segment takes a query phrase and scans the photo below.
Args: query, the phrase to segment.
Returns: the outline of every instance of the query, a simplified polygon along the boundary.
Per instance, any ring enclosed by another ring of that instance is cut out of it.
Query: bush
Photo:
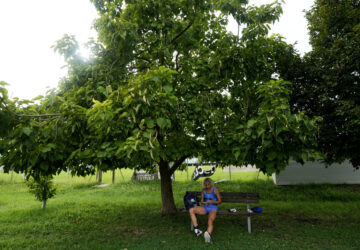
[[[28,186],[29,190],[28,189],[29,192],[34,194],[36,198],[36,199],[43,202],[42,206],[42,210],[46,208],[46,205],[47,199],[51,198],[55,195],[56,191],[56,189],[52,181],[52,176],[39,176],[41,177],[37,178],[30,177],[26,179],[26,185]]]

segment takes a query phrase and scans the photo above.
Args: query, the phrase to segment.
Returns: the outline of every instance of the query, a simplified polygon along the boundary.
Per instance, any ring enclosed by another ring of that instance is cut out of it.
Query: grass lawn
[[[118,170],[116,174],[116,184],[103,188],[96,188],[95,177],[69,177],[66,172],[55,178],[55,182],[58,189],[56,196],[49,200],[45,211],[40,210],[41,202],[36,201],[33,195],[28,193],[20,175],[15,174],[11,182],[9,174],[0,173],[0,249],[151,249],[314,249],[360,249],[360,185],[317,185],[275,186],[270,178],[256,173],[232,173],[232,181],[216,184],[221,191],[250,192],[258,192],[260,196],[260,205],[263,209],[263,214],[252,219],[253,234],[247,234],[246,216],[218,216],[215,222],[215,229],[213,233],[213,245],[205,244],[203,238],[196,238],[190,231],[190,220],[187,214],[164,217],[160,215],[161,202],[159,181],[150,181],[134,182],[130,181],[132,171],[122,170],[123,178]],[[185,190],[200,190],[202,181],[187,181],[186,171],[176,173],[173,185],[174,197],[178,208],[183,208],[183,198]],[[229,179],[229,174],[217,169],[213,180]],[[200,228],[206,229],[207,218],[203,215],[200,219]],[[111,183],[111,172],[103,175],[103,183]],[[232,204],[223,204],[222,208],[231,208]],[[238,203],[232,206],[239,208]]]

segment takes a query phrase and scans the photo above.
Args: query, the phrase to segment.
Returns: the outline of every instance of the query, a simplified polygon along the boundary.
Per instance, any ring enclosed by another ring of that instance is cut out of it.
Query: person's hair
[[[208,183],[212,186],[210,187],[214,187],[214,181],[210,178],[205,178],[203,182],[203,188],[207,188],[205,187],[205,183]]]

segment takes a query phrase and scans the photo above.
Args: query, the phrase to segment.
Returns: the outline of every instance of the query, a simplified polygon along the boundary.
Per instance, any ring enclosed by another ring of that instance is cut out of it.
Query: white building
[[[318,184],[322,183],[341,184],[360,184],[360,170],[356,170],[349,161],[345,161],[344,163],[340,164],[333,164],[327,167],[322,163],[317,161],[313,162],[307,162],[303,165],[302,165],[293,161],[286,167],[286,169],[277,174],[273,174],[273,180],[276,185],[285,185],[308,184]]]

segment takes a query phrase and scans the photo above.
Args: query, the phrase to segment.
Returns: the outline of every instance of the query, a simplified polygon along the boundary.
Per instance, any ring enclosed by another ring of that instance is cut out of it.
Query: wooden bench
[[[251,216],[258,215],[260,214],[258,213],[247,212],[250,210],[250,204],[260,203],[259,202],[259,195],[256,193],[251,193],[229,192],[220,192],[220,193],[222,200],[222,204],[225,203],[242,203],[246,204],[246,209],[244,210],[240,210],[239,212],[239,208],[236,208],[237,212],[231,212],[228,210],[220,210],[221,206],[221,204],[219,205],[219,209],[217,213],[217,215],[244,215],[248,217],[247,219],[248,227],[248,232],[251,233]],[[194,193],[200,203],[201,197],[201,192],[197,191],[186,191],[186,194]],[[195,230],[194,229],[192,222],[191,223],[191,231]],[[181,211],[184,212],[188,213],[189,212],[185,209]]]

